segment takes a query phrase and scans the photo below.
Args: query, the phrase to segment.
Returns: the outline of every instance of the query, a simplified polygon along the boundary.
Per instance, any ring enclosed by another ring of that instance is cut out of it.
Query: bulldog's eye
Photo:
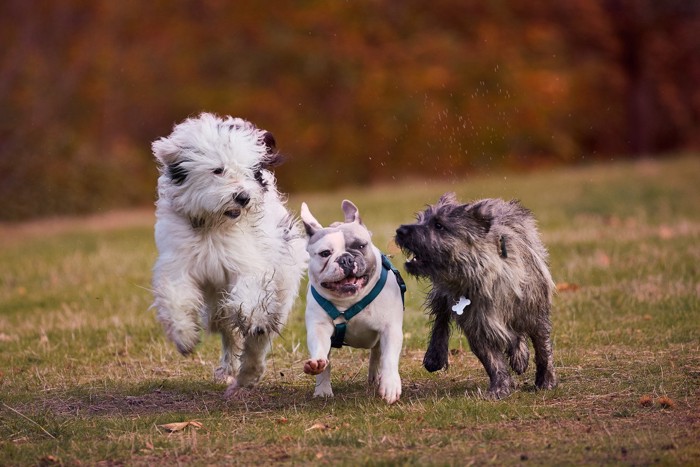
[[[219,175],[223,174],[224,170],[223,168],[217,168],[212,171],[214,175]]]
[[[321,257],[326,258],[330,256],[331,256],[332,252],[329,250],[324,250],[319,253],[319,254]]]
[[[366,244],[360,244],[358,247],[359,250],[363,250],[366,246]]]

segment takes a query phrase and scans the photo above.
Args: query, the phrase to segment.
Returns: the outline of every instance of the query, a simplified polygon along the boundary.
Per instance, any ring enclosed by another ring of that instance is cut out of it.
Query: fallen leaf
[[[601,267],[609,267],[611,263],[611,258],[605,253],[599,250],[596,254],[595,260],[597,264]]]
[[[639,404],[644,407],[648,407],[652,405],[653,403],[653,398],[649,395],[642,395],[639,400]]]
[[[659,234],[660,239],[669,239],[673,238],[674,234],[674,231],[670,227],[663,225],[659,227],[658,235]]]
[[[666,396],[662,396],[657,399],[657,402],[662,408],[671,409],[675,407],[675,403],[673,400]]]
[[[14,336],[3,333],[0,333],[0,342],[12,342],[17,341],[19,340],[18,336]]]
[[[157,426],[169,432],[174,432],[181,431],[190,426],[196,429],[200,429],[203,425],[197,421],[188,421],[184,422],[177,422],[166,424],[159,425]]]
[[[47,455],[43,457],[39,460],[39,465],[51,465],[60,463],[59,459],[55,456],[51,455]]]
[[[288,423],[288,419],[285,417],[280,417],[277,421],[278,424],[284,424]]]
[[[310,427],[305,430],[305,431],[320,430],[325,430],[329,429],[329,426],[327,424],[319,423],[321,422],[317,423],[316,423]]]
[[[556,286],[556,290],[560,292],[572,292],[576,291],[580,289],[580,287],[578,284],[563,282],[562,283],[558,283]]]

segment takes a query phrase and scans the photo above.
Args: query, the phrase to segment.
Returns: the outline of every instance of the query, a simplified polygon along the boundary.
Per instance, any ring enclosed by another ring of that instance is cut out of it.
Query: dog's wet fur
[[[520,375],[527,370],[529,359],[527,338],[531,338],[534,349],[536,369],[535,386],[539,389],[551,389],[557,385],[552,353],[550,311],[554,285],[548,267],[548,254],[540,239],[535,220],[530,211],[515,201],[485,199],[461,205],[453,193],[447,193],[417,216],[417,222],[399,227],[396,232],[396,242],[408,259],[405,266],[407,272],[417,277],[429,279],[433,284],[425,302],[433,319],[429,344],[422,364],[430,373],[447,367],[450,324],[453,319],[466,336],[473,352],[485,367],[490,379],[487,397],[495,399],[507,397],[515,386],[507,366]],[[457,314],[452,308],[462,296],[472,301],[461,314]]]

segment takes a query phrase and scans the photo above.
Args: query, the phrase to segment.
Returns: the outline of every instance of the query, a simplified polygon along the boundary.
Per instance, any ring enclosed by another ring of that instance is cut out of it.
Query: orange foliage
[[[592,154],[648,152],[700,147],[700,7],[697,2],[655,2],[651,0],[598,0],[485,2],[476,0],[305,2],[168,1],[6,0],[0,4],[0,183],[0,197],[5,201],[0,219],[90,211],[153,201],[156,171],[150,155],[150,141],[169,132],[174,122],[204,110],[241,116],[273,132],[289,162],[277,172],[284,191],[327,188],[339,184],[369,183],[391,177],[422,175],[434,177],[457,176],[498,165],[522,166],[577,161]]]

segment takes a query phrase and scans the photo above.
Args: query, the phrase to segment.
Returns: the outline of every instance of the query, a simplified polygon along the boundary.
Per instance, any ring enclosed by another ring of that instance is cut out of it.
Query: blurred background
[[[0,10],[0,220],[14,220],[149,205],[154,201],[157,172],[150,150],[150,141],[169,134],[174,123],[204,111],[243,117],[272,132],[288,160],[277,172],[281,191],[296,192],[427,178],[459,178],[490,171],[524,170],[629,157],[659,157],[700,150],[700,0],[492,0],[227,1],[223,0],[2,0]]]

